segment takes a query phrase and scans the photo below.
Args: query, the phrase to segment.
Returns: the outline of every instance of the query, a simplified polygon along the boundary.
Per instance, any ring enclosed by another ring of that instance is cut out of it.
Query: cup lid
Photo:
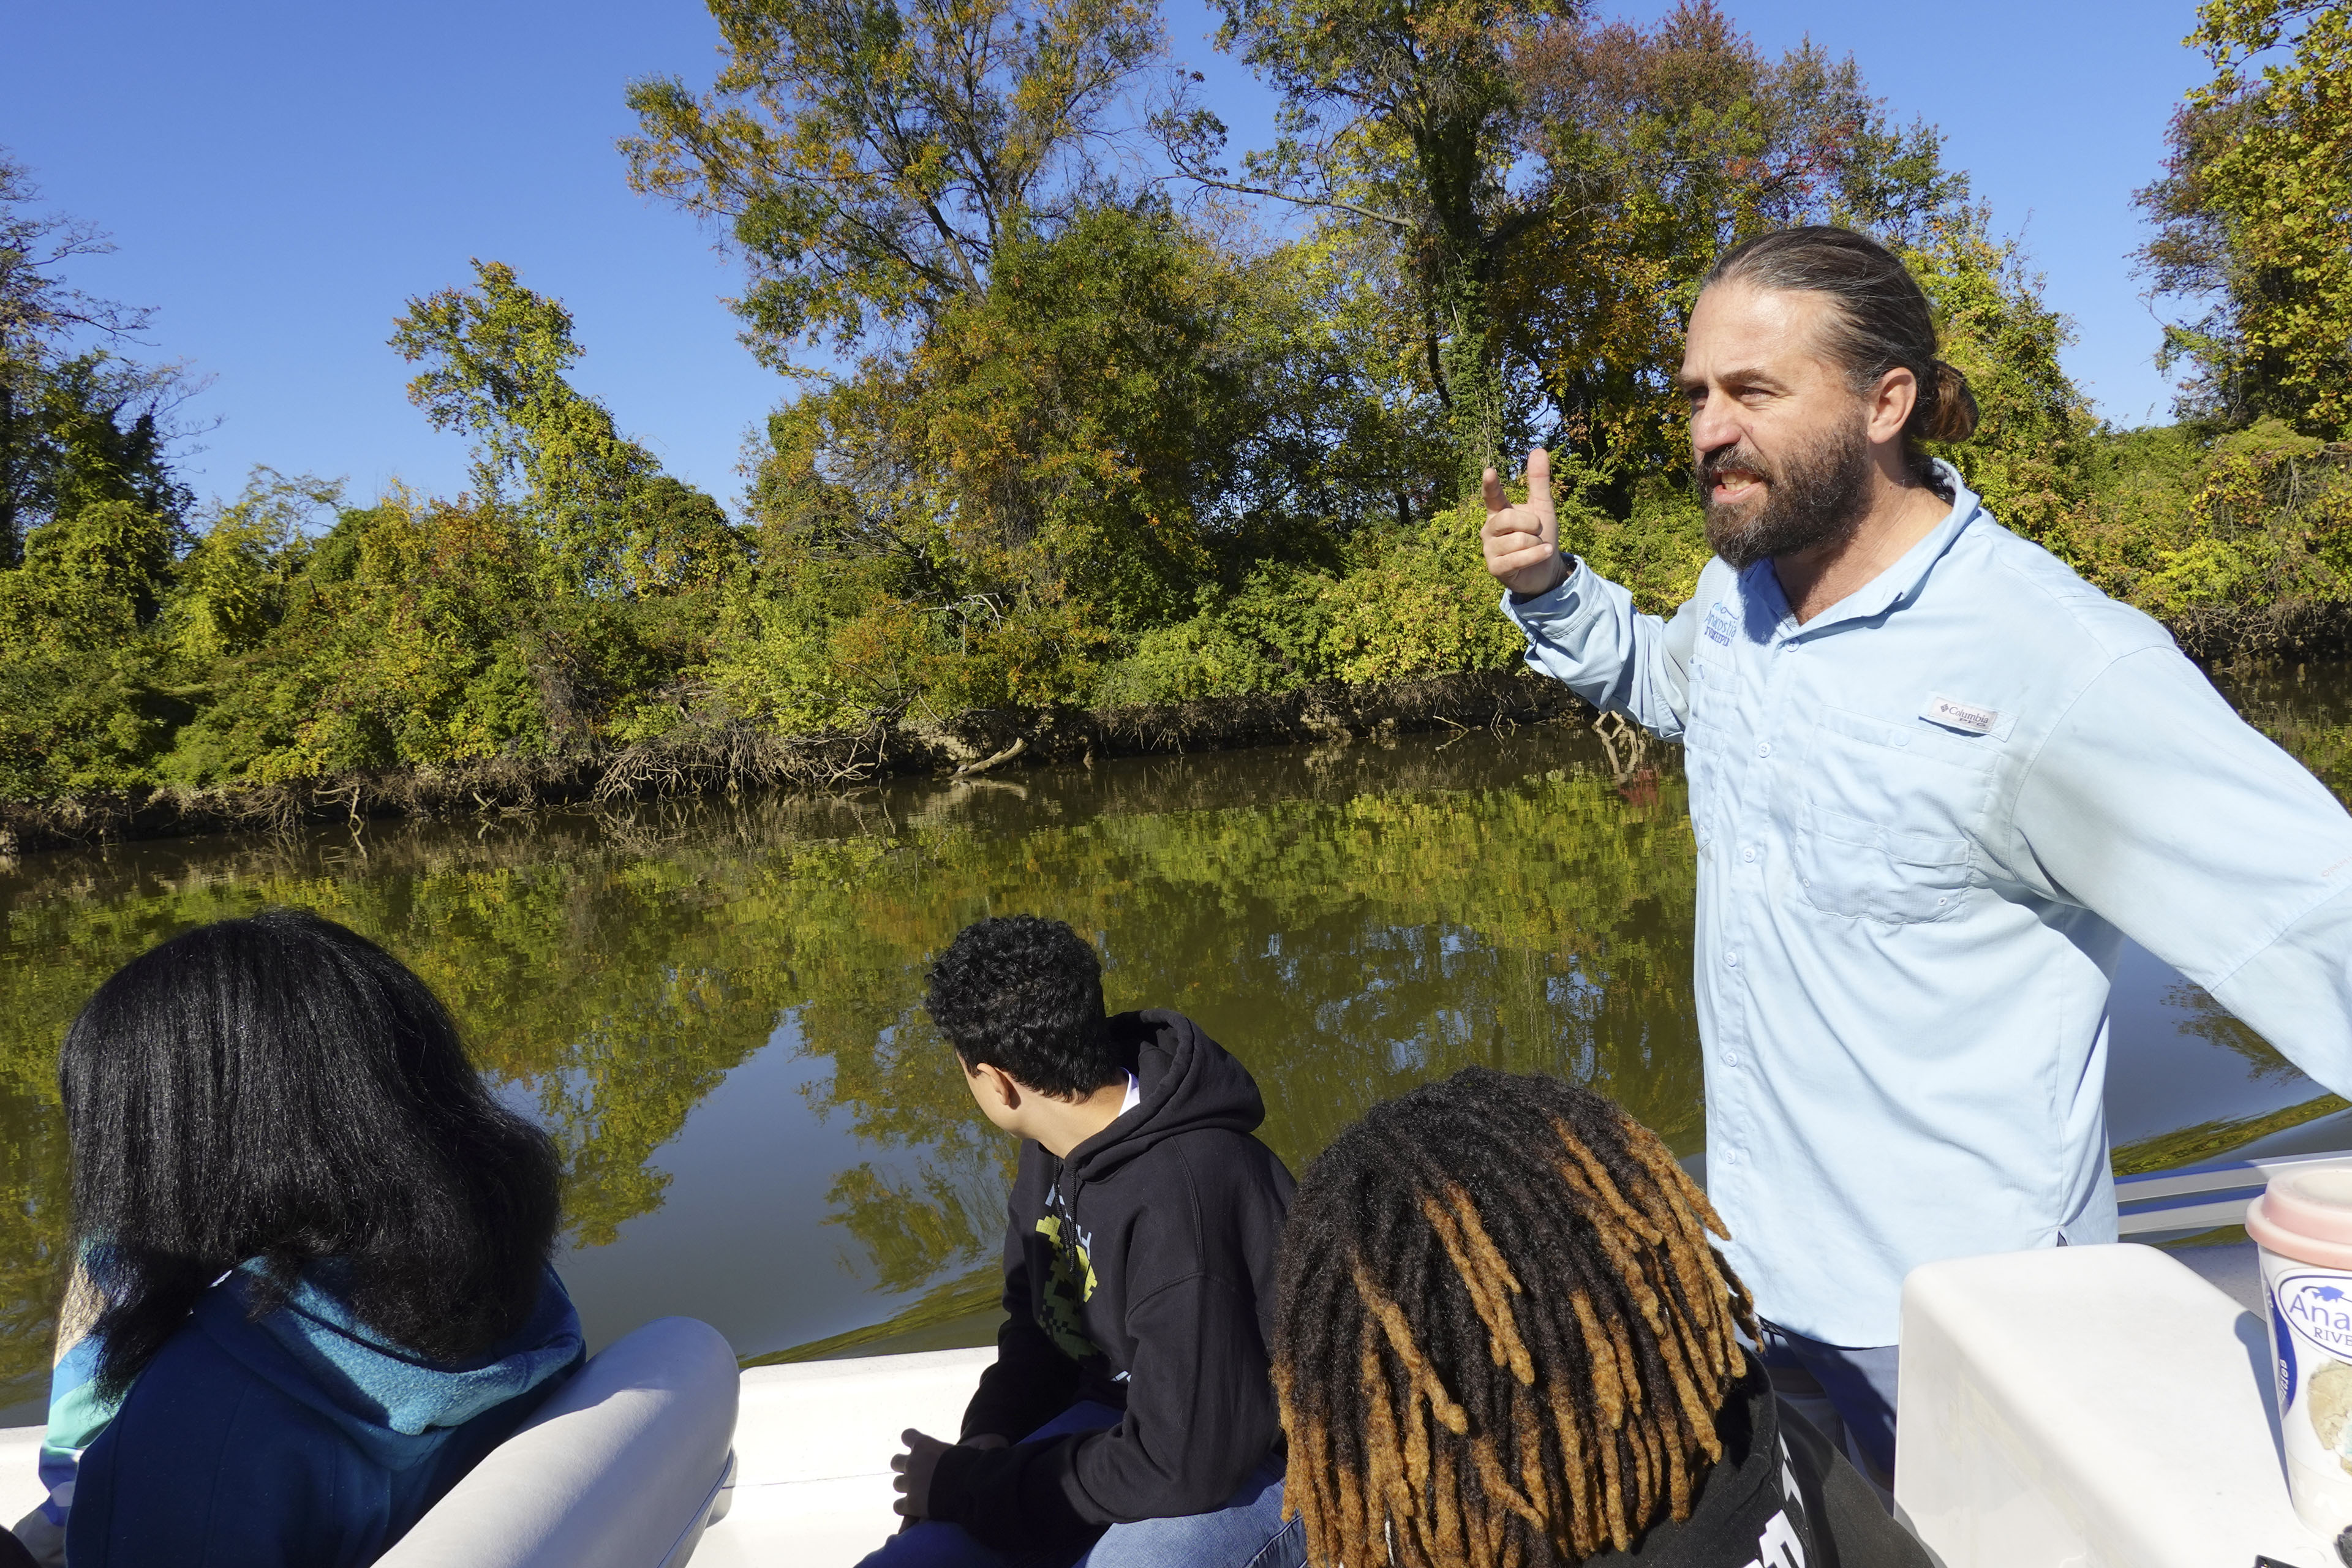
[[[2352,1244],[2352,1164],[2329,1163],[2284,1172],[2272,1177],[2258,1202],[2263,1218],[2271,1226],[2317,1241]]]

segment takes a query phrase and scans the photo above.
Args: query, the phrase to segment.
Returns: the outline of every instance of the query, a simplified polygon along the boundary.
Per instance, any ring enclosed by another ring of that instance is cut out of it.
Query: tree
[[[89,503],[32,531],[20,565],[0,573],[0,798],[34,799],[123,788],[146,781],[146,767],[169,743],[173,727],[186,716],[184,705],[169,694],[163,640],[149,632],[169,587],[178,536],[173,522],[126,500]]]
[[[2065,522],[2087,489],[2085,466],[2097,426],[2089,403],[2061,364],[2058,352],[2074,338],[2070,320],[2045,303],[2041,276],[2029,271],[2017,241],[1994,238],[1986,209],[1971,206],[1934,216],[1898,252],[1930,300],[1938,331],[1941,356],[1966,374],[1979,409],[1979,426],[1969,440],[1937,451],[1953,463],[1994,514],[2011,528],[2064,554],[2070,543]]]
[[[190,498],[169,472],[165,416],[191,390],[178,366],[142,366],[107,351],[146,327],[151,312],[91,296],[69,283],[63,269],[74,259],[112,250],[103,234],[87,223],[32,210],[39,195],[27,170],[0,151],[0,569],[18,566],[30,531],[92,503],[127,501],[177,527]]]
[[[1493,296],[1507,251],[1538,215],[1507,183],[1522,99],[1511,65],[1512,47],[1548,21],[1577,14],[1581,0],[1352,0],[1332,6],[1290,0],[1220,0],[1224,17],[1217,40],[1266,76],[1284,97],[1276,147],[1244,159],[1245,181],[1229,181],[1213,162],[1223,128],[1203,113],[1167,120],[1179,165],[1213,187],[1273,195],[1387,231],[1402,253],[1432,387],[1446,408],[1457,484],[1466,491],[1518,435],[1506,395],[1502,334]]]
[[[660,472],[658,461],[643,446],[620,435],[609,409],[573,388],[562,374],[581,356],[568,310],[522,286],[510,266],[477,260],[477,290],[447,289],[409,301],[390,343],[408,361],[427,365],[409,384],[409,395],[436,427],[470,432],[478,442],[473,475],[482,501],[499,506],[516,480],[522,489],[514,504],[542,548],[541,574],[549,585],[565,593],[635,597],[709,576],[737,552],[731,531],[715,502]]]
[[[1137,0],[709,0],[730,58],[706,98],[674,79],[639,79],[627,90],[642,132],[622,142],[634,187],[726,224],[752,272],[752,286],[737,304],[751,348],[768,364],[792,372],[796,350],[825,342],[845,353],[876,331],[929,324],[955,300],[981,291],[1003,237],[1066,219],[1097,180],[1113,105],[1160,48],[1156,7]]]
[[[1622,513],[1643,475],[1679,474],[1685,463],[1680,403],[1670,385],[1685,321],[1705,271],[1724,250],[1759,233],[1801,223],[1833,222],[1865,229],[1899,249],[1921,243],[1937,220],[1961,213],[1968,183],[1941,165],[1938,133],[1922,121],[1898,129],[1865,88],[1851,58],[1836,62],[1809,41],[1775,61],[1765,58],[1712,0],[1685,0],[1654,26],[1574,19],[1523,35],[1511,62],[1525,107],[1524,150],[1537,169],[1529,195],[1539,217],[1513,248],[1497,296],[1514,359],[1527,365],[1557,433]]]
[[[110,239],[91,224],[55,215],[37,215],[29,209],[40,197],[28,168],[0,151],[0,353],[38,353],[82,331],[117,339],[133,335],[145,328],[152,312],[92,296],[68,283],[60,269],[74,258],[108,254],[114,248]]]
[[[1010,230],[1000,241],[987,289],[951,304],[902,361],[871,360],[856,375],[809,393],[775,416],[760,491],[770,584],[792,602],[759,615],[768,664],[800,668],[802,685],[856,687],[859,711],[908,700],[909,664],[854,653],[824,623],[858,640],[883,630],[954,657],[932,662],[927,683],[937,704],[1057,701],[1085,696],[1094,658],[1147,626],[1183,616],[1208,584],[1237,581],[1255,559],[1295,550],[1296,502],[1335,487],[1304,458],[1286,359],[1313,333],[1305,301],[1280,289],[1273,268],[1223,253],[1160,201],[1092,205],[1052,230]],[[747,669],[740,689],[765,685]]]
[[[2268,414],[2323,439],[2352,433],[2352,0],[2206,0],[2188,44],[2204,50],[2217,74],[2189,95],[2172,122],[2165,176],[2137,194],[2158,231],[2139,256],[2154,298],[2179,300],[2202,313],[2168,326],[2161,365],[2188,362],[2195,371],[2183,391],[2182,412],[2243,424]]]

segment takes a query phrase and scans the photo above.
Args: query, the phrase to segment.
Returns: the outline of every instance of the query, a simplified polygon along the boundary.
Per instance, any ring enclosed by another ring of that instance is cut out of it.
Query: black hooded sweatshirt
[[[960,1523],[986,1544],[1004,1550],[1083,1544],[1109,1524],[1216,1510],[1280,1440],[1269,1369],[1276,1242],[1296,1184],[1279,1159],[1251,1134],[1264,1121],[1264,1101],[1247,1069],[1181,1015],[1150,1009],[1108,1021],[1122,1059],[1137,1079],[1140,1101],[1061,1161],[1025,1141],[1009,1206],[1000,1351],[963,1417],[961,1436],[995,1434],[1015,1441],[1003,1449],[950,1448],[941,1457],[929,1489],[929,1518]],[[1031,1443],[1016,1441],[1082,1398],[1125,1411],[1117,1427]]]
[[[1858,1470],[1808,1422],[1772,1394],[1767,1374],[1751,1361],[1717,1418],[1717,1430],[1725,1448],[1723,1458],[1706,1469],[1688,1520],[1657,1521],[1626,1552],[1604,1551],[1583,1561],[1587,1568],[1934,1568],[1927,1552],[1888,1512]]]

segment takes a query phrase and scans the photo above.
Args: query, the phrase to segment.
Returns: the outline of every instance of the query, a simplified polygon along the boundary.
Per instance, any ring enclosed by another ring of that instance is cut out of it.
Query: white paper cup
[[[2331,1164],[2294,1171],[2276,1176],[2251,1206],[2245,1226],[2259,1248],[2274,1356],[2275,1386],[2292,1504],[2305,1524],[2332,1542],[2352,1526],[2352,1165]]]

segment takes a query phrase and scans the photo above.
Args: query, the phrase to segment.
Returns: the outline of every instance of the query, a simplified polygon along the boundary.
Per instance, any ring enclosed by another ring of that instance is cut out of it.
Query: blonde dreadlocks
[[[1529,1568],[1576,1563],[1605,1548],[1627,1549],[1662,1514],[1686,1519],[1706,1467],[1723,1456],[1716,1418],[1745,1366],[1734,1326],[1755,1331],[1749,1298],[1705,1235],[1727,1236],[1718,1216],[1657,1137],[1607,1099],[1551,1079],[1473,1068],[1372,1110],[1317,1159],[1301,1183],[1284,1233],[1278,1269],[1274,1373],[1288,1447],[1286,1505],[1304,1517],[1309,1563],[1354,1568]]]

